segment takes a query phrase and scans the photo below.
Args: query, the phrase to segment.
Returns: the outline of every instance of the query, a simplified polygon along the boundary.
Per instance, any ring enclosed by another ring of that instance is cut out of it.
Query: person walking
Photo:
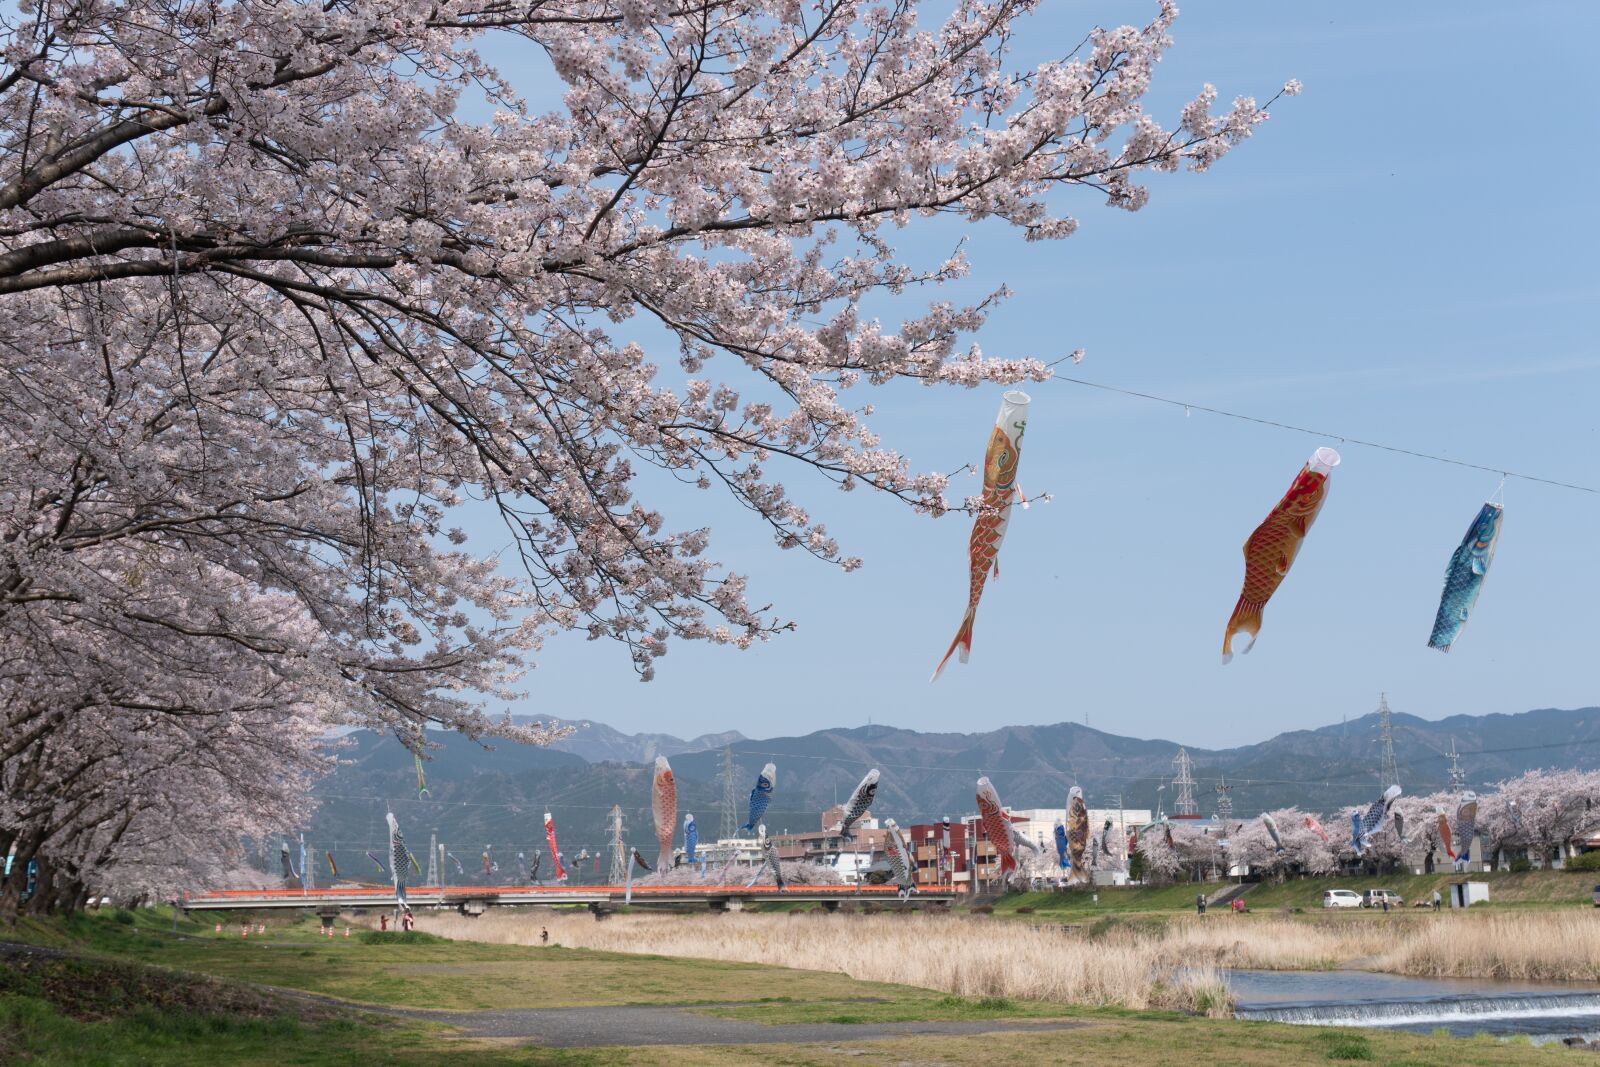
[[[1439,911],[1441,907],[1441,895],[1439,890],[1435,889],[1432,894],[1432,907],[1435,912]]]
[[[548,945],[549,937],[548,929],[541,927],[541,944]]]
[[[1203,916],[1206,910],[1206,899],[1204,893],[1199,893],[1196,900],[1197,914]]]

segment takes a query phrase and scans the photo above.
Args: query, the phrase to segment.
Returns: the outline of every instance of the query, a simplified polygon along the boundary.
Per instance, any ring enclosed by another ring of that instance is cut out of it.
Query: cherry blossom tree
[[[876,437],[859,389],[899,379],[969,386],[1045,378],[1043,361],[989,358],[967,341],[1003,291],[967,307],[931,299],[891,324],[866,316],[863,303],[962,277],[966,260],[907,264],[891,244],[896,230],[938,213],[1010,224],[1027,240],[1063,239],[1078,225],[1053,199],[1074,188],[1128,211],[1146,203],[1145,172],[1205,171],[1268,116],[1249,96],[1217,115],[1209,85],[1165,128],[1141,106],[1177,11],[1160,3],[1147,26],[1092,30],[1061,59],[1020,70],[1008,54],[1032,0],[960,0],[938,20],[910,0],[682,4],[599,0],[330,0],[326,3],[23,1],[0,24],[0,498],[0,843],[50,857],[80,886],[137,842],[178,850],[157,819],[201,825],[223,803],[222,832],[295,815],[293,798],[234,763],[255,758],[294,777],[315,764],[315,733],[337,723],[384,729],[420,749],[429,725],[541,743],[552,733],[490,717],[549,635],[569,630],[622,642],[642,678],[677,638],[744,647],[789,625],[712,557],[703,525],[676,529],[635,488],[644,467],[734,498],[785,546],[848,569],[857,564],[780,479],[783,468],[808,471],[843,490],[866,485],[931,515],[966,505]],[[530,102],[474,49],[490,33],[509,38],[562,79],[562,98]],[[504,544],[467,544],[458,515],[471,507],[499,516]]]
[[[1533,770],[1497,784],[1493,793],[1480,797],[1478,825],[1484,842],[1485,860],[1491,861],[1504,849],[1526,849],[1529,859],[1542,866],[1560,858],[1568,842],[1576,835],[1594,830],[1600,823],[1600,814],[1593,799],[1600,796],[1600,772],[1571,770]]]
[[[1261,818],[1245,820],[1240,828],[1230,835],[1230,854],[1235,862],[1247,863],[1251,868],[1280,879],[1292,873],[1307,874],[1324,874],[1336,869],[1337,860],[1334,848],[1320,839],[1305,823],[1305,812],[1292,807],[1269,812],[1277,826],[1284,850],[1279,853]]]

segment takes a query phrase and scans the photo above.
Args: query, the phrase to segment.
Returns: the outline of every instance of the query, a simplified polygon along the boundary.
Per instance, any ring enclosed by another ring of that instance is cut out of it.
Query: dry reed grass
[[[1600,982],[1600,921],[1586,912],[1495,913],[1471,911],[1390,921],[1338,922],[1259,917],[1244,921],[1184,918],[1158,926],[1115,926],[1089,938],[1057,928],[952,915],[755,914],[708,916],[629,914],[599,922],[577,915],[496,913],[476,920],[424,913],[420,928],[455,939],[532,944],[543,924],[561,944],[612,951],[696,957],[841,972],[861,980],[910,985],[968,996],[1004,996],[1081,1005],[1169,1009],[1223,1015],[1231,1005],[1223,972],[1231,968],[1312,969],[1348,966],[1409,975]]]
[[[1160,940],[1121,929],[1091,941],[1055,928],[936,915],[851,916],[811,913],[702,916],[620,915],[598,922],[586,915],[497,913],[473,920],[445,914],[419,914],[419,929],[451,938],[511,944],[537,944],[540,927],[548,927],[553,943],[590,949],[756,963],[843,973],[859,980],[915,986],[970,997],[995,996],[1079,1005],[1172,1010],[1221,1016],[1231,1013],[1232,1000],[1217,969],[1207,962],[1177,961],[1162,952]]]
[[[1410,929],[1367,964],[1374,969],[1417,975],[1463,977],[1489,977],[1523,980],[1600,981],[1600,921],[1587,912],[1551,912],[1517,915],[1468,913],[1450,922],[1410,923]]]

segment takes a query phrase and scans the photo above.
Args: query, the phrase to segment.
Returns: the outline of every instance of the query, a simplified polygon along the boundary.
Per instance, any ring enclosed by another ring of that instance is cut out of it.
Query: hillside
[[[503,744],[488,748],[449,734],[426,766],[429,796],[419,801],[412,759],[395,741],[366,732],[352,734],[339,754],[345,765],[319,789],[325,802],[307,833],[307,841],[364,871],[372,867],[360,852],[386,847],[383,813],[391,805],[420,859],[433,830],[471,873],[487,843],[509,876],[516,849],[545,848],[541,814],[552,811],[566,855],[606,846],[612,805],[623,808],[627,839],[653,854],[648,762],[658,751],[670,756],[678,782],[678,812],[695,812],[703,840],[714,840],[720,832],[724,745],[733,755],[740,822],[747,791],[762,763],[779,765],[778,794],[764,821],[775,831],[814,828],[822,809],[847,797],[869,765],[882,769],[877,811],[904,824],[972,811],[972,783],[980,773],[992,778],[1006,803],[1016,808],[1062,806],[1069,785],[1081,784],[1095,805],[1110,805],[1119,792],[1128,807],[1172,807],[1171,778],[1177,743],[1120,736],[1073,723],[1003,727],[983,733],[924,733],[881,725],[758,740],[719,734],[686,741],[664,734],[629,735],[597,723],[550,750]],[[1190,747],[1202,813],[1213,811],[1216,779],[1227,776],[1236,813],[1294,804],[1322,811],[1371,798],[1376,786],[1376,715],[1338,725],[1284,733],[1254,745],[1214,750]],[[1469,786],[1483,786],[1531,768],[1550,766],[1600,767],[1600,707],[1424,720],[1403,714],[1394,717],[1397,760],[1407,792],[1432,792],[1448,783],[1448,750],[1454,738]],[[633,753],[637,759],[611,759],[616,753]]]

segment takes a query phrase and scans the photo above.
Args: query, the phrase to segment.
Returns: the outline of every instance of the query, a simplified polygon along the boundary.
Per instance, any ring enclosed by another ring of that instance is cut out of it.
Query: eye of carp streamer
[[[1464,627],[1479,595],[1494,554],[1503,519],[1504,509],[1502,505],[1486,501],[1461,542],[1452,554],[1446,569],[1443,591],[1428,646],[1447,653]]]
[[[986,449],[980,507],[969,538],[969,602],[956,636],[930,678],[930,683],[938,678],[952,654],[959,652],[959,662],[968,663],[976,612],[990,568],[999,576],[998,554],[1006,533],[1014,501],[1021,498],[1016,482],[1022,440],[1025,432],[1031,400],[1025,392],[1014,390],[1005,393]]]
[[[565,881],[566,875],[558,847],[555,827],[551,813],[546,812],[543,817],[550,853],[554,866],[555,881]]]
[[[739,832],[754,832],[768,808],[774,793],[776,770],[774,763],[769,762],[763,768],[749,796],[748,817],[745,823],[739,828]]]
[[[837,831],[845,841],[854,841],[853,827],[868,811],[876,796],[880,775],[879,769],[870,769],[858,785],[847,802],[846,809]]]
[[[1240,651],[1248,653],[1253,647],[1261,625],[1264,608],[1287,574],[1326,497],[1328,476],[1340,462],[1339,454],[1331,448],[1323,447],[1317,449],[1273,510],[1248,538],[1244,546],[1245,574],[1241,595],[1227,625],[1222,651],[1222,663],[1231,662],[1233,637],[1248,633],[1251,642]]]
[[[658,868],[664,872],[673,866],[673,840],[676,829],[676,783],[666,756],[656,756],[652,785],[652,809],[658,845]]]
[[[1009,879],[1009,875],[1018,868],[1012,845],[1011,821],[1001,805],[997,792],[987,776],[977,779],[976,797],[979,819],[984,835],[994,848],[1000,860],[1000,880],[1003,884]]]

